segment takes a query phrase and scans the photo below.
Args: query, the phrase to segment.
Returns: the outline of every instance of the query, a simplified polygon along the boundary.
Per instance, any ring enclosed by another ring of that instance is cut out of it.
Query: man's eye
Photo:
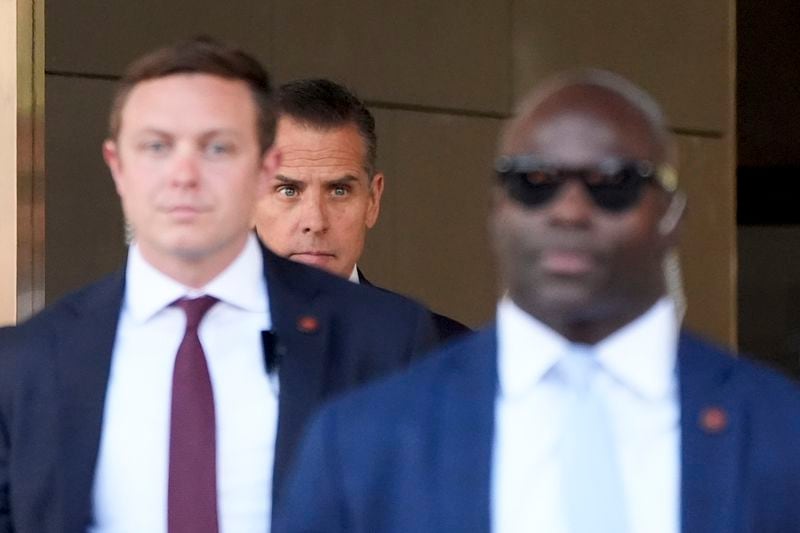
[[[288,198],[296,197],[298,191],[296,187],[289,185],[282,185],[277,189],[280,194]]]
[[[207,155],[216,156],[232,153],[234,148],[232,144],[228,143],[210,143],[206,148]]]
[[[168,143],[161,141],[145,141],[141,146],[145,151],[157,154],[162,154],[166,152],[168,148]]]
[[[332,189],[332,193],[334,196],[341,197],[345,196],[349,193],[349,189],[347,186],[343,185],[335,185]]]

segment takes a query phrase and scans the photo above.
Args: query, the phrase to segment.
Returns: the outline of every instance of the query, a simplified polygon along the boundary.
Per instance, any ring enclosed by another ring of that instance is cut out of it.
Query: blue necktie
[[[624,533],[628,532],[624,493],[611,420],[603,399],[594,386],[593,381],[600,368],[588,346],[576,345],[559,363],[559,370],[565,382],[569,398],[565,413],[562,446],[562,492],[567,529],[571,533]]]

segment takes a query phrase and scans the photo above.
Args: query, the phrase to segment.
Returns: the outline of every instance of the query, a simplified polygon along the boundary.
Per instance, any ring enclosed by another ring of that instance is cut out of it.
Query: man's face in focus
[[[377,220],[383,188],[383,176],[377,173],[370,179],[366,166],[366,145],[356,126],[352,124],[326,129],[321,129],[298,122],[289,117],[281,117],[278,123],[276,145],[283,154],[282,162],[277,174],[270,180],[267,193],[258,206],[256,217],[257,231],[264,243],[275,252],[296,261],[316,266],[343,277],[349,277],[363,252],[367,230],[373,227]]]

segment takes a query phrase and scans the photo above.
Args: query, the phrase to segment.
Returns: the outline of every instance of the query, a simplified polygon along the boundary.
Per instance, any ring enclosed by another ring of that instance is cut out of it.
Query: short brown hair
[[[377,138],[375,130],[375,120],[363,101],[358,98],[355,93],[344,86],[327,79],[302,79],[293,81],[280,86],[277,91],[278,113],[282,116],[286,116],[312,127],[322,129],[335,128],[352,124],[356,126],[364,142],[366,150],[364,166],[371,180],[375,172],[377,153]]]
[[[113,98],[109,119],[109,138],[116,139],[120,131],[122,110],[131,91],[138,83],[177,74],[207,74],[233,80],[240,80],[246,83],[251,90],[258,114],[257,121],[258,134],[260,147],[264,151],[271,146],[274,140],[276,123],[276,114],[273,92],[268,73],[255,58],[241,50],[204,36],[200,36],[157,50],[139,58],[129,65],[119,83]]]

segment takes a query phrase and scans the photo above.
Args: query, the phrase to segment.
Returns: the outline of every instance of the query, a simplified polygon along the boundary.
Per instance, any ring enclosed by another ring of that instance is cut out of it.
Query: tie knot
[[[176,301],[175,305],[179,307],[185,312],[187,320],[186,329],[196,329],[206,313],[218,300],[217,298],[207,295],[193,299],[182,298]]]
[[[559,363],[559,369],[565,382],[570,386],[578,390],[585,390],[588,388],[592,378],[600,367],[593,353],[588,347],[578,346],[573,346],[567,354],[562,359]]]

